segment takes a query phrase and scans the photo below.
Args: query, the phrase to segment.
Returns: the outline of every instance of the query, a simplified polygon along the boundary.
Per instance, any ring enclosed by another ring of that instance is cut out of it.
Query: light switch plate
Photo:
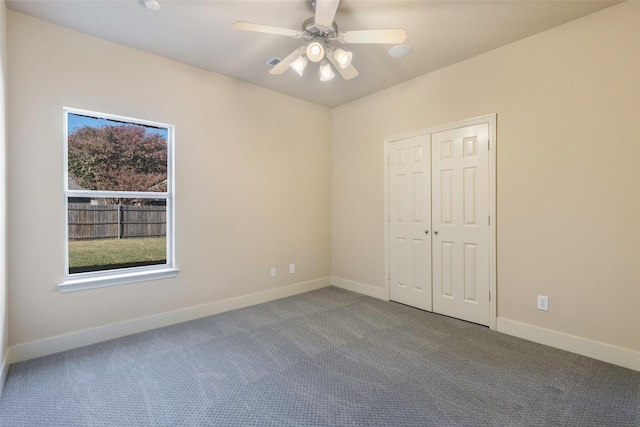
[[[538,295],[537,306],[538,310],[547,311],[549,311],[549,303],[548,296],[546,296]]]

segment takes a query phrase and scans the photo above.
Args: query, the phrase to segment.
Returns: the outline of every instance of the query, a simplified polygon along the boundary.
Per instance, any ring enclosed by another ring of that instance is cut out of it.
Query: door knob
[[[434,234],[437,235],[438,235],[438,231],[434,231]]]
[[[430,232],[428,230],[424,230],[424,233],[427,234]]]

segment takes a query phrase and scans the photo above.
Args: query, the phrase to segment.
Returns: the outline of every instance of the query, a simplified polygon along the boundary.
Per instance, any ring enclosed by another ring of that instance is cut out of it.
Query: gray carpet
[[[0,404],[0,424],[4,426],[453,426],[520,426],[640,426],[640,373],[494,332],[480,326],[330,287],[325,289],[12,365]]]

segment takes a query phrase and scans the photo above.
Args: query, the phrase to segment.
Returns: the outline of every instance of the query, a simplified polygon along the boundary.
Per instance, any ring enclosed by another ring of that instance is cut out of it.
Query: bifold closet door
[[[397,141],[390,143],[388,163],[389,224],[390,288],[390,299],[405,304],[426,310],[432,311],[431,268],[431,252],[430,227],[431,223],[430,144],[429,135],[422,135]]]
[[[480,124],[432,134],[432,159],[431,163],[432,191],[433,311],[439,313],[488,326],[490,317],[489,248],[489,167],[488,124]]]

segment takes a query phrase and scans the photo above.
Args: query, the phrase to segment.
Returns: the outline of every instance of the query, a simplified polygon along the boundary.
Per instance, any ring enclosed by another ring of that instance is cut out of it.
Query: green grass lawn
[[[160,237],[158,238],[143,238],[113,239],[88,240],[84,241],[69,241],[69,269],[75,269],[89,267],[101,267],[116,266],[142,263],[163,263],[166,258],[166,237]]]

